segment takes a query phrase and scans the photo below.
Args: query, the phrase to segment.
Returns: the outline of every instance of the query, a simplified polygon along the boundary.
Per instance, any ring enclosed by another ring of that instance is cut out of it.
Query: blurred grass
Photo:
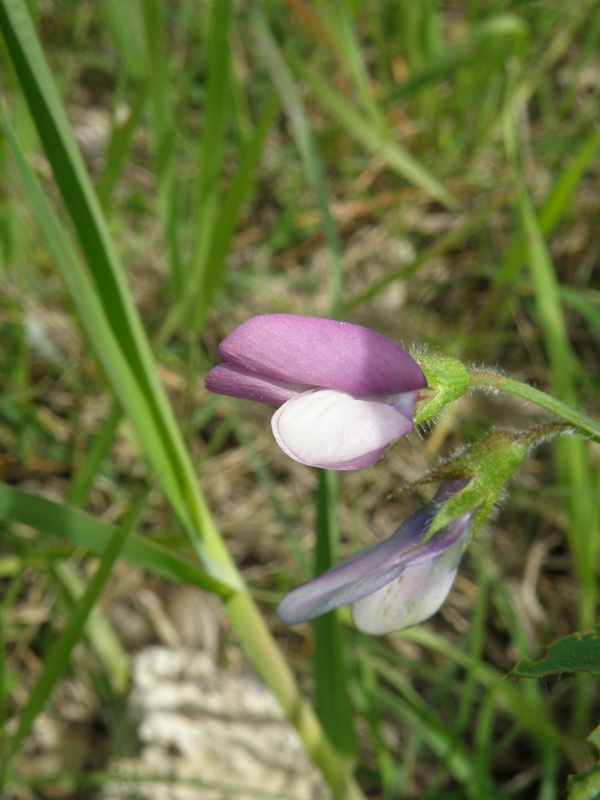
[[[45,146],[61,161],[57,176],[73,218],[81,220],[79,248],[64,247],[57,231],[68,229],[63,214],[38,202],[38,215],[55,243],[54,254],[42,242],[31,212],[35,202],[18,188],[13,155],[21,151],[21,173],[55,201],[49,172],[5,52],[0,53],[2,111],[19,146],[0,138],[0,344],[5,354],[0,411],[2,630],[0,718],[26,732],[43,705],[25,706],[14,682],[32,679],[16,656],[15,609],[35,596],[33,584],[57,591],[85,565],[83,550],[70,578],[72,548],[56,547],[56,535],[95,554],[116,528],[95,518],[115,507],[131,507],[155,481],[123,423],[121,408],[151,433],[165,411],[147,380],[147,367],[159,366],[186,436],[190,465],[178,470],[164,440],[144,441],[183,527],[190,527],[182,485],[193,480],[192,461],[215,516],[255,581],[257,595],[274,602],[287,587],[308,576],[317,506],[307,504],[315,478],[274,451],[263,411],[208,397],[195,385],[215,357],[217,341],[245,317],[267,311],[344,315],[407,343],[422,342],[441,353],[498,366],[598,415],[599,272],[598,125],[600,7],[590,0],[520,4],[470,2],[461,8],[434,3],[310,3],[303,0],[235,6],[139,0],[107,4],[101,14],[93,3],[30,6],[63,98],[32,75],[41,114],[47,114],[61,135]],[[431,623],[397,637],[366,641],[341,625],[317,661],[317,698],[330,676],[348,684],[354,733],[340,701],[325,716],[334,741],[337,726],[357,741],[356,772],[366,791],[381,797],[559,798],[564,795],[566,774],[593,765],[585,738],[599,703],[593,685],[513,683],[504,677],[518,658],[538,655],[544,643],[596,620],[598,570],[598,457],[587,443],[569,439],[529,460],[513,496],[468,557],[448,605]],[[366,543],[396,527],[408,503],[385,500],[429,465],[417,437],[367,473],[342,477],[339,488],[340,552],[350,528]],[[175,546],[130,535],[122,556],[172,581],[210,588],[211,577],[188,561],[190,550],[162,499],[140,512],[144,528]],[[71,337],[56,346],[57,326],[43,323],[44,308],[72,321],[75,313],[55,272],[79,261],[87,255],[108,328],[89,302],[78,310],[107,376],[128,390],[87,423],[93,400],[106,394],[104,377]],[[532,417],[515,404],[467,398],[428,446],[431,459],[483,434],[491,425],[525,427]],[[85,167],[66,143],[75,126],[118,252],[90,233],[96,200],[74,193]],[[303,679],[316,677],[308,658],[316,639],[306,628],[284,633],[273,623]],[[139,357],[120,281],[126,277],[154,348]],[[109,120],[91,149],[82,136],[97,110]],[[128,266],[114,282],[92,265],[115,258]],[[42,626],[31,622],[26,634],[33,648],[45,647]],[[34,322],[57,354],[50,358],[31,333]],[[320,512],[326,517],[337,504],[335,491]],[[35,524],[37,535],[23,537],[20,523]],[[58,610],[49,609],[53,626],[61,627]],[[64,101],[69,117],[55,122]],[[50,492],[55,502],[28,495]],[[131,360],[119,362],[123,342]],[[328,662],[347,653],[328,674]]]

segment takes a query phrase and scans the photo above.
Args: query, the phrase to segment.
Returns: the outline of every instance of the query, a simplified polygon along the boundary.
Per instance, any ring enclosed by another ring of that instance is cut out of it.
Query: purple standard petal
[[[219,354],[225,360],[251,372],[282,381],[329,388],[360,395],[393,395],[425,388],[426,380],[419,366],[406,351],[387,338],[359,325],[320,318],[281,314],[254,316],[234,330],[220,345]]]
[[[288,456],[306,465],[341,470],[358,469],[375,463],[389,444],[412,429],[412,408],[414,404],[414,396],[406,398],[396,407],[377,400],[362,398],[330,389],[319,389],[301,394],[286,403],[276,411],[272,419],[273,432],[277,442]]]
[[[272,405],[278,406],[295,397],[300,393],[306,391],[307,387],[301,385],[288,383],[271,378],[267,378],[230,364],[220,364],[210,370],[205,379],[205,385],[208,390],[215,393]]]
[[[277,610],[278,615],[285,623],[294,624],[309,620],[340,606],[352,603],[354,617],[358,627],[365,632],[384,633],[414,624],[426,618],[437,610],[447,595],[454,579],[463,550],[466,545],[470,515],[465,514],[427,540],[422,546],[418,547],[439,507],[449,497],[465,485],[464,481],[447,481],[441,488],[433,503],[409,518],[389,539],[365,549],[314,579],[297,587],[284,597]]]

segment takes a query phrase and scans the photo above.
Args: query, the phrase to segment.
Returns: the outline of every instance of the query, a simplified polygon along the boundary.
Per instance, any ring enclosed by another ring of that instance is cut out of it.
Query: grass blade
[[[186,306],[186,314],[191,314],[190,325],[199,322],[194,306],[203,296],[203,289],[212,266],[209,260],[212,238],[216,230],[219,213],[219,180],[223,166],[225,129],[229,109],[230,57],[228,39],[232,5],[231,0],[222,0],[213,6],[210,24],[207,66],[208,72],[203,124],[199,145],[199,173],[196,191],[196,220],[193,252],[194,256],[190,269],[191,288]]]
[[[337,92],[320,76],[305,63],[294,59],[293,64],[294,68],[308,84],[326,108],[335,116],[348,132],[352,136],[362,143],[367,149],[376,154],[394,171],[452,210],[457,210],[459,206],[458,202],[438,180],[418,161],[407,151],[357,111],[352,104]]]
[[[68,488],[66,496],[67,503],[73,505],[82,505],[95,477],[109,452],[114,440],[114,436],[123,415],[121,405],[115,401],[108,415],[104,421],[98,434],[86,449],[85,458],[80,468],[75,470],[75,474]]]
[[[140,123],[140,118],[146,102],[148,86],[145,82],[141,87],[126,119],[121,125],[118,119],[114,119],[112,135],[107,150],[104,169],[97,186],[97,193],[100,204],[105,211],[109,208],[109,202],[116,184],[120,176],[125,159],[130,149],[133,137]]]
[[[99,606],[95,606],[90,612],[84,626],[85,634],[99,660],[103,664],[110,686],[117,697],[124,698],[129,682],[129,662],[128,657],[112,625]],[[69,595],[71,609],[78,605],[81,601],[85,591],[85,584],[71,565],[65,562],[60,562],[55,565],[54,569],[59,579]],[[111,543],[109,538],[107,544]]]
[[[244,649],[298,731],[309,753],[339,797],[358,798],[361,792],[325,736],[314,714],[302,697],[290,669],[254,603],[209,512],[199,488],[188,451],[158,375],[147,340],[99,206],[75,143],[23,0],[0,0],[0,27],[16,71],[91,272],[93,284],[69,245],[69,241],[22,153],[14,136],[10,136],[13,154],[51,248],[60,267],[64,256],[68,261],[65,273],[73,299],[90,334],[90,341],[118,397],[136,428],[141,442],[169,500],[210,576],[237,587],[226,599],[227,610]],[[100,343],[85,310],[93,312],[100,327]],[[105,347],[118,357],[116,365],[107,358]]]
[[[598,525],[600,517],[600,505],[593,487],[595,470],[589,463],[585,442],[578,436],[558,440],[554,443],[556,470],[566,491],[565,502],[569,517],[569,539],[581,588],[580,622],[583,628],[593,624],[598,595],[596,568],[598,557]],[[517,208],[527,246],[527,261],[537,309],[552,371],[555,390],[559,398],[577,408],[578,401],[575,379],[582,375],[582,368],[570,345],[561,302],[560,286],[544,240],[539,222],[528,194],[524,190],[517,196]]]
[[[278,104],[275,98],[268,105],[254,132],[245,143],[240,154],[240,163],[219,209],[218,222],[210,233],[210,243],[206,262],[200,271],[202,281],[195,295],[193,287],[189,293],[195,300],[194,319],[193,326],[195,330],[201,329],[217,289],[222,282],[226,260],[242,206],[249,192],[256,174],[256,168],[265,139],[278,109]]]
[[[198,492],[192,467],[172,411],[157,375],[149,345],[131,297],[104,218],[75,142],[24,3],[19,0],[0,0],[0,27],[61,192],[77,233],[93,279],[93,290],[88,279],[23,156],[17,157],[18,146],[14,136],[10,137],[11,145],[31,197],[35,202],[39,219],[56,259],[70,283],[69,288],[90,334],[90,340],[132,420],[138,427],[138,431],[176,513],[188,531],[204,532],[211,524]],[[118,356],[119,364],[114,367],[106,351]],[[95,314],[94,324],[87,318],[89,310]]]
[[[6,134],[22,179],[56,263],[60,266],[67,285],[78,308],[81,320],[95,349],[97,357],[111,384],[116,390],[123,405],[136,423],[153,465],[161,474],[164,488],[181,520],[186,520],[187,514],[181,496],[181,491],[172,469],[165,439],[158,434],[155,416],[149,402],[149,396],[140,386],[132,372],[131,365],[122,349],[124,342],[117,339],[90,281],[58,220],[26,160],[18,143],[9,126],[5,123]]]
[[[332,216],[323,169],[303,106],[288,68],[283,59],[265,19],[255,8],[252,19],[262,54],[288,116],[302,161],[307,180],[315,193],[330,259],[330,316],[337,318],[341,311],[342,282],[341,247],[336,227]]]
[[[143,0],[142,4],[146,51],[147,72],[150,90],[150,116],[154,155],[158,183],[159,211],[171,274],[172,287],[177,298],[182,299],[184,284],[183,267],[178,231],[180,189],[177,185],[175,169],[175,150],[176,128],[173,110],[172,89],[168,82],[169,70],[163,40],[165,28],[165,16],[162,0]]]
[[[0,482],[0,519],[25,524],[45,534],[62,539],[99,555],[103,555],[110,540],[115,533],[114,527],[78,509],[60,504]],[[148,538],[132,533],[122,549],[121,557],[133,565],[171,581],[188,584],[226,598],[232,592],[229,587],[207,574],[185,558]]]
[[[11,741],[7,760],[10,763],[20,748],[31,729],[32,724],[45,704],[66,666],[73,648],[80,638],[84,627],[94,606],[98,599],[131,529],[128,525],[114,531],[109,541],[99,566],[68,620],[58,639],[45,657],[42,671],[21,713],[18,727]]]

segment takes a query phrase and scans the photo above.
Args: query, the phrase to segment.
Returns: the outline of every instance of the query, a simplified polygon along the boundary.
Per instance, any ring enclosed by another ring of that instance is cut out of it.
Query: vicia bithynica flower
[[[463,480],[448,480],[443,483],[433,501],[408,519],[386,540],[371,546],[344,560],[331,569],[292,590],[281,601],[276,613],[283,622],[294,624],[310,620],[338,607],[351,604],[354,622],[361,631],[372,634],[383,634],[406,628],[421,622],[433,615],[442,605],[450,591],[471,532],[471,511],[464,513],[428,538],[429,527],[442,506],[469,483]]]
[[[219,346],[219,355],[226,362],[213,368],[206,377],[206,387],[212,392],[278,406],[272,420],[273,433],[279,445],[292,458],[306,465],[342,470],[357,469],[371,465],[379,459],[389,444],[413,429],[413,407],[428,383],[418,364],[405,350],[384,336],[358,325],[326,319],[285,314],[270,314],[251,318],[234,330]]]

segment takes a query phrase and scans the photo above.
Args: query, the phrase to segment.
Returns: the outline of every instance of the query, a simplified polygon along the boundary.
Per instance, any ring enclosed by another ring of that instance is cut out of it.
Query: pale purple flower
[[[278,406],[272,420],[273,433],[279,445],[292,458],[306,465],[342,470],[358,469],[375,463],[389,444],[413,428],[412,414],[420,391],[426,388],[426,379],[416,361],[402,348],[384,336],[359,325],[320,318],[281,314],[252,317],[234,330],[220,345],[219,353],[226,363],[214,367],[206,377],[206,387],[213,392]]]
[[[461,558],[469,538],[470,512],[465,513],[437,532],[421,545],[432,521],[442,504],[466,485],[466,481],[450,480],[443,483],[434,501],[404,522],[388,540],[368,547],[315,578],[295,588],[284,597],[276,611],[280,619],[289,624],[305,622],[341,606],[351,604],[355,626],[365,633],[382,634],[403,629],[419,623],[433,615],[440,607],[449,593],[455,578]]]

